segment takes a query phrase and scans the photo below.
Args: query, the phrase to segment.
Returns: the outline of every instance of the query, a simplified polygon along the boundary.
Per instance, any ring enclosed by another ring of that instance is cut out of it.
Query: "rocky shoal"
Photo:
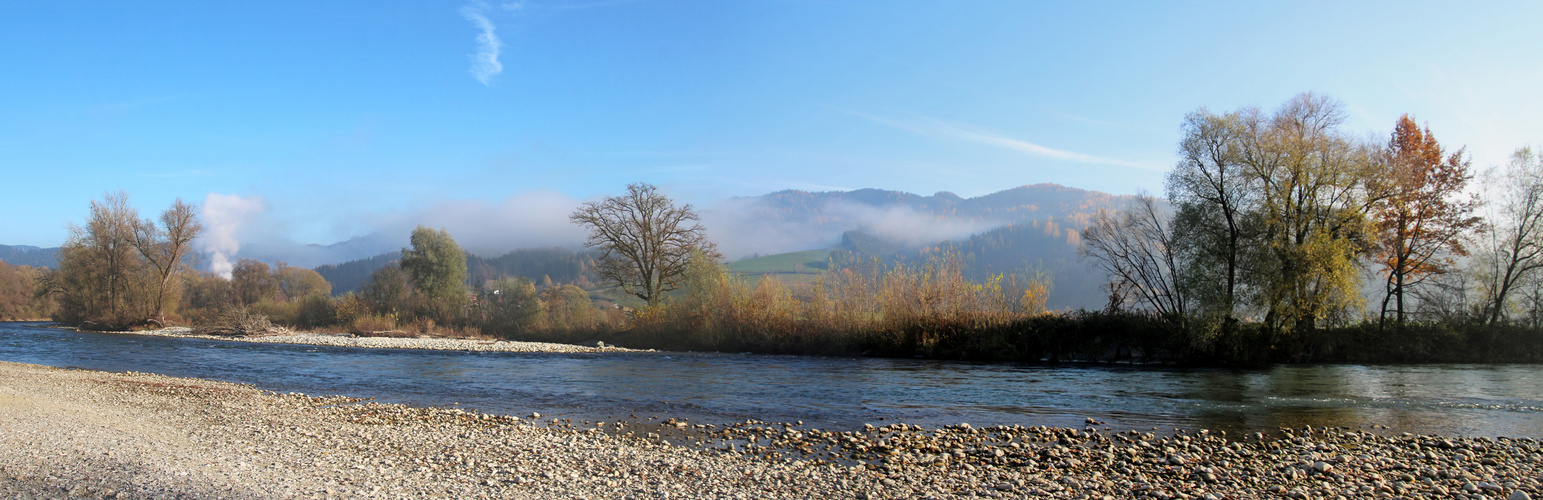
[[[369,348],[414,349],[469,351],[548,353],[645,352],[653,350],[637,350],[604,345],[590,346],[540,342],[439,338],[378,337],[306,332],[286,332],[278,334],[254,336],[199,335],[187,327],[170,327],[165,329],[115,333],[259,343],[277,343]]]
[[[135,373],[111,373],[0,362],[0,498],[1023,498],[1476,498],[1531,499],[1543,492],[1540,442],[1529,438],[1467,438],[1367,432],[1333,428],[1288,429],[1239,437],[1198,430],[1168,434],[1102,431],[1094,420],[1084,429],[1008,426],[978,428],[965,424],[929,429],[903,423],[838,431],[809,428],[797,422],[693,423],[674,419],[577,422],[536,415],[489,415],[449,408],[420,408],[343,398],[271,393],[245,385]]]

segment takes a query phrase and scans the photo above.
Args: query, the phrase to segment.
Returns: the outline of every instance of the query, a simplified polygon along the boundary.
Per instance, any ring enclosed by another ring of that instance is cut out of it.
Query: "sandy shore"
[[[345,347],[475,351],[573,353],[618,352],[648,352],[653,350],[637,350],[610,346],[598,347],[551,343],[496,340],[484,340],[429,338],[359,337],[342,334],[334,334],[302,332],[252,337],[197,335],[189,327],[171,327],[166,329],[114,333],[217,340],[256,343],[277,343],[319,345]]]
[[[109,373],[0,362],[0,498],[956,498],[960,497],[1141,498],[1538,498],[1543,461],[1537,440],[1383,436],[1328,428],[1234,438],[1197,432],[1164,437],[1145,433],[1014,427],[925,429],[901,424],[839,432],[756,422],[719,426],[670,422],[652,427],[622,422],[560,422],[265,392],[245,385],[133,373]],[[682,438],[704,444],[685,447],[660,442]]]

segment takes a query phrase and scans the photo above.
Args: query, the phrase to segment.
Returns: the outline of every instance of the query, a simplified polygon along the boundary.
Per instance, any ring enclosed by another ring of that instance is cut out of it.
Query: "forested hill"
[[[16,246],[0,245],[0,260],[13,265],[20,265],[52,268],[57,267],[57,256],[58,248],[43,248],[21,245]]]
[[[900,243],[861,231],[850,231],[844,234],[841,247],[831,256],[838,261],[853,262],[876,258],[882,261],[900,261],[912,266],[925,264],[929,259],[955,254],[961,259],[966,276],[973,280],[982,282],[993,275],[1029,277],[1040,275],[1050,280],[1051,288],[1046,307],[1053,310],[1076,309],[1101,309],[1107,301],[1107,292],[1103,287],[1105,280],[1101,273],[1079,258],[1080,231],[1049,221],[1031,221],[1026,223],[1012,224],[974,235],[960,241],[944,242],[919,248],[909,248]]]
[[[535,284],[573,284],[588,288],[594,280],[593,269],[595,264],[593,255],[560,248],[534,248],[516,250],[498,257],[486,258],[471,254],[466,255],[470,286],[476,288],[480,283],[508,276],[525,278]],[[375,271],[388,265],[396,265],[401,256],[400,252],[387,252],[370,258],[351,261],[339,264],[318,266],[314,270],[333,285],[333,294],[338,295],[359,289]]]
[[[362,284],[366,282],[375,271],[388,265],[395,265],[401,256],[400,252],[388,252],[364,259],[350,261],[338,264],[317,266],[314,270],[332,285],[332,294],[337,295],[358,290]]]
[[[487,281],[507,276],[522,277],[540,286],[548,286],[552,284],[572,284],[588,289],[596,279],[593,273],[595,266],[595,256],[588,252],[578,252],[561,248],[532,248],[516,250],[495,258],[485,258],[468,254],[467,263],[471,283],[474,288]]]

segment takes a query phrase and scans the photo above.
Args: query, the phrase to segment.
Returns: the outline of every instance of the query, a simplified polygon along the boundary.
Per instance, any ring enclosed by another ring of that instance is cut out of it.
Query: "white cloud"
[[[261,195],[246,197],[234,194],[226,195],[211,192],[207,194],[200,214],[206,230],[199,240],[199,247],[211,255],[211,270],[229,280],[237,254],[241,247],[240,233],[242,226],[247,225],[269,207]]]
[[[1025,141],[983,131],[970,127],[924,117],[909,122],[883,118],[849,110],[848,113],[880,124],[926,136],[969,141],[1013,150],[1037,156],[1082,163],[1121,166],[1166,173],[1167,167],[1159,165],[1102,157],[1075,152],[1056,149]]]
[[[499,60],[500,50],[504,45],[497,35],[495,26],[487,14],[489,8],[486,3],[479,1],[466,5],[459,10],[462,16],[473,24],[480,31],[476,38],[478,51],[471,55],[472,65],[469,72],[483,85],[489,85],[492,77],[503,71],[503,66]],[[519,4],[513,4],[514,8],[506,5],[506,9],[517,9]]]

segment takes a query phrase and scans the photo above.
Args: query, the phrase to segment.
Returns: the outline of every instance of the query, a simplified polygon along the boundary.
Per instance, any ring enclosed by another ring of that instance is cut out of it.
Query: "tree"
[[[1373,217],[1378,236],[1372,257],[1383,268],[1385,291],[1378,322],[1385,323],[1391,301],[1394,306],[1396,324],[1401,328],[1405,322],[1407,292],[1432,276],[1445,273],[1455,264],[1449,255],[1466,256],[1468,252],[1462,243],[1462,235],[1482,220],[1472,215],[1477,202],[1456,200],[1472,177],[1461,150],[1447,156],[1428,128],[1423,131],[1407,113],[1396,124],[1385,153],[1385,174],[1379,181],[1385,184],[1387,196],[1374,208]]]
[[[144,263],[134,247],[134,229],[139,221],[136,210],[129,205],[127,192],[119,191],[91,203],[90,217],[84,227],[71,225],[69,238],[59,251],[59,267],[47,272],[41,280],[45,291],[58,299],[59,306],[54,319],[67,324],[113,329],[126,327],[154,311],[145,292],[148,279]]]
[[[1182,127],[1184,136],[1180,144],[1181,160],[1167,176],[1168,195],[1176,206],[1175,223],[1185,228],[1174,242],[1181,259],[1194,264],[1185,267],[1196,275],[1186,278],[1187,284],[1202,307],[1221,315],[1230,322],[1234,319],[1240,299],[1241,274],[1251,231],[1248,227],[1253,200],[1243,158],[1243,149],[1247,132],[1242,123],[1258,116],[1258,111],[1251,108],[1219,116],[1203,109],[1187,116]]]
[[[418,290],[424,295],[431,314],[442,322],[456,316],[466,299],[466,282],[468,274],[465,253],[445,229],[435,230],[419,225],[411,234],[411,249],[403,248],[400,266],[407,273]]]
[[[1179,277],[1183,274],[1175,249],[1173,228],[1170,223],[1170,217],[1159,208],[1157,200],[1150,196],[1141,195],[1136,197],[1131,206],[1114,213],[1101,209],[1094,217],[1092,225],[1083,232],[1081,254],[1086,258],[1091,258],[1113,277],[1116,292],[1135,293],[1143,303],[1160,316],[1181,323],[1187,315],[1187,298]]]
[[[586,327],[590,325],[593,308],[588,292],[574,285],[558,285],[544,289],[539,293],[548,326],[554,329],[577,329]]]
[[[278,289],[287,301],[296,301],[313,296],[327,297],[331,295],[332,286],[316,271],[309,269],[290,266],[280,262],[275,272]]]
[[[271,300],[275,298],[279,289],[276,277],[271,271],[269,265],[256,259],[239,259],[232,271],[231,284],[240,306],[249,306],[257,303],[265,299]]]
[[[1300,331],[1312,330],[1323,318],[1344,318],[1361,304],[1359,260],[1369,243],[1367,212],[1380,196],[1371,182],[1377,172],[1376,148],[1349,138],[1336,130],[1343,118],[1339,102],[1311,94],[1301,94],[1289,101],[1268,119],[1255,115],[1244,122],[1241,157],[1255,195],[1260,231],[1249,280],[1258,287],[1257,299],[1266,315],[1265,320],[1273,328]]]
[[[0,260],[0,321],[35,320],[45,318],[51,313],[52,305],[46,295],[40,296],[37,292],[37,280],[42,274],[40,269],[27,266],[15,266]]]
[[[714,244],[706,238],[706,233],[690,203],[676,207],[672,200],[659,192],[655,186],[642,183],[629,184],[627,194],[619,197],[607,197],[597,202],[587,202],[570,215],[571,221],[587,228],[590,234],[585,245],[602,250],[595,272],[600,278],[653,305],[657,304],[667,292],[677,289],[694,249],[714,259],[721,259]]]
[[[365,302],[376,315],[396,314],[407,309],[411,293],[408,274],[398,265],[389,265],[377,269],[371,275],[360,287],[358,296]]]
[[[1543,155],[1537,154],[1529,148],[1522,148],[1515,153],[1508,168],[1497,176],[1490,179],[1493,212],[1486,229],[1485,250],[1481,260],[1484,303],[1481,312],[1489,324],[1497,324],[1506,318],[1506,307],[1510,295],[1543,267]]]
[[[187,271],[192,241],[200,234],[203,228],[197,217],[195,208],[178,198],[160,217],[161,225],[157,226],[155,222],[149,219],[138,221],[134,228],[134,246],[145,260],[155,268],[158,279],[156,284],[155,315],[161,322],[165,321],[164,312],[168,289],[174,284],[173,278],[182,272]]]
[[[482,303],[486,316],[483,323],[484,331],[507,338],[526,331],[539,319],[542,310],[535,287],[528,280],[521,278],[504,277],[495,281],[487,292],[483,294]]]

